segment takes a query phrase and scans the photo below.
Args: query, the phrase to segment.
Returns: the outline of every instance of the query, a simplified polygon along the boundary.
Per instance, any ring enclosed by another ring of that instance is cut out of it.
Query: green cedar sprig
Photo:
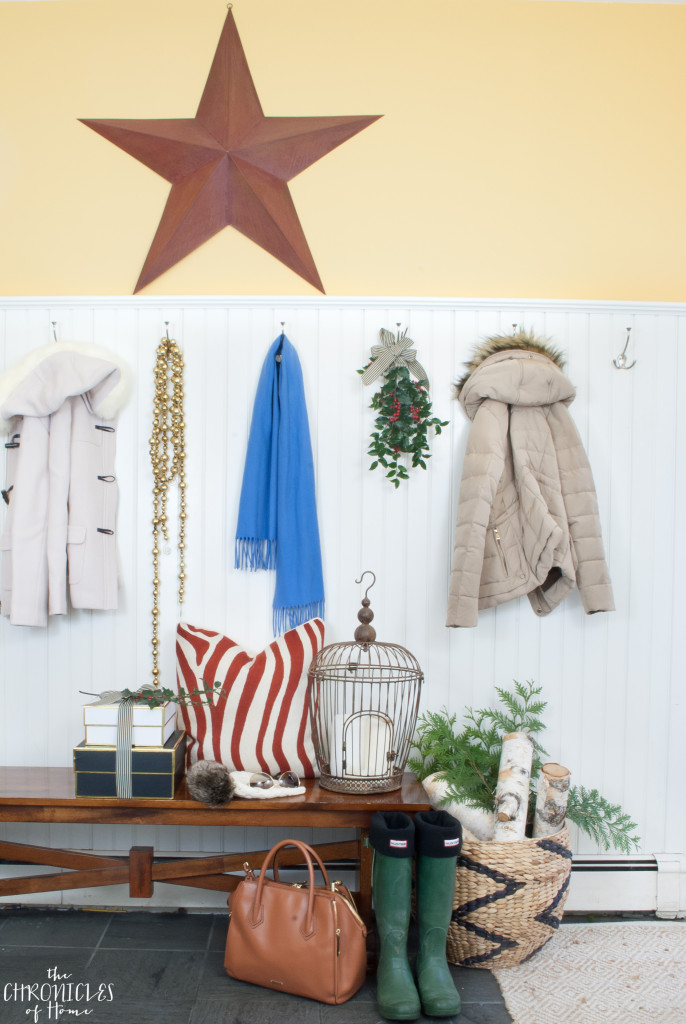
[[[367,452],[373,460],[369,468],[373,470],[381,467],[386,470],[386,477],[398,488],[401,481],[409,479],[408,468],[402,456],[411,455],[411,468],[426,468],[426,460],[430,458],[428,435],[431,428],[439,435],[448,422],[431,416],[432,406],[428,396],[427,381],[416,381],[411,378],[408,368],[404,366],[392,366],[386,371],[384,383],[371,399],[370,408],[378,413]],[[363,373],[366,366],[357,371]]]
[[[155,708],[169,702],[185,706],[197,705],[205,702],[202,697],[212,697],[221,701],[226,700],[227,694],[221,692],[222,682],[211,684],[203,682],[196,692],[190,692],[181,687],[177,691],[162,687],[157,687],[153,689],[141,689],[133,690],[126,688],[121,690],[122,696],[126,698],[133,697],[134,703],[151,708]]]
[[[634,853],[641,839],[634,833],[637,826],[619,804],[613,804],[600,795],[597,789],[588,790],[582,786],[571,786],[569,792],[567,811],[567,818],[572,821],[606,851],[612,846],[627,854]]]
[[[450,795],[461,802],[488,810],[493,808],[500,763],[503,734],[516,731],[540,732],[546,727],[539,717],[547,703],[539,699],[542,687],[537,687],[530,681],[524,684],[515,681],[514,693],[495,688],[504,710],[488,708],[475,710],[470,707],[464,712],[465,725],[461,732],[455,732],[456,716],[448,714],[445,709],[438,713],[425,713],[419,719],[415,743],[419,756],[410,759],[408,766],[421,780],[433,772],[440,772],[448,782]],[[540,770],[540,756],[547,753],[533,734],[534,744],[534,769]]]
[[[465,724],[461,732],[456,730],[456,717],[443,709],[439,712],[426,712],[419,718],[415,740],[417,755],[408,759],[408,767],[422,780],[432,773],[440,774],[448,784],[448,796],[456,801],[487,810],[493,809],[502,745],[502,736],[512,731],[528,731],[535,745],[532,765],[529,816],[533,818],[536,796],[536,787],[541,765],[541,756],[548,756],[536,736],[546,728],[541,716],[547,705],[539,696],[543,689],[532,681],[522,684],[514,680],[514,691],[495,688],[504,710],[490,708],[474,710],[467,707],[464,717]],[[596,789],[588,790],[582,786],[571,786],[566,817],[607,851],[611,845],[627,854],[638,848],[641,839],[636,833],[637,826],[619,805],[613,804],[600,795]]]

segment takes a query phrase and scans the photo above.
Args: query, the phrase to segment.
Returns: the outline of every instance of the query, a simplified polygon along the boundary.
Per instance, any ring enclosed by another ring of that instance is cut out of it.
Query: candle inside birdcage
[[[384,775],[393,759],[393,721],[382,707],[377,706],[379,695],[374,693],[373,685],[364,683],[358,686],[350,682],[339,683],[335,681],[327,696],[327,702],[331,709],[328,748],[330,755],[330,773],[335,776],[363,777]]]
[[[358,617],[361,623],[352,642],[329,645],[319,652],[309,669],[309,703],[314,743],[322,788],[348,792],[380,792],[400,788],[416,724],[422,673],[416,659],[406,650],[398,645],[376,643],[369,600],[365,594]]]

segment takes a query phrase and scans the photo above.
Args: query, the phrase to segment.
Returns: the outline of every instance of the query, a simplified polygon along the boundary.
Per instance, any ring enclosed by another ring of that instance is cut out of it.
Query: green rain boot
[[[419,812],[415,815],[417,915],[419,938],[419,950],[417,960],[417,982],[424,1015],[436,1017],[449,1017],[457,1015],[461,1008],[461,1001],[452,979],[446,958],[446,939],[451,918],[457,860],[462,840],[462,827],[459,821],[444,811]]]
[[[389,1020],[416,1020],[420,1015],[421,1007],[408,959],[407,948],[412,882],[412,870],[414,846],[414,824],[409,816],[401,812],[378,812],[373,815],[370,825],[370,843],[374,850],[372,877],[372,889],[380,951],[377,973],[377,999],[379,1014]]]

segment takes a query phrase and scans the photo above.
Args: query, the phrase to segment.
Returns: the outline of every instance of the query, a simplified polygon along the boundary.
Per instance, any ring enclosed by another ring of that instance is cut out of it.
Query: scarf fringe
[[[256,538],[237,538],[235,542],[235,568],[255,571],[263,569],[271,570],[276,568],[276,540],[272,540]]]
[[[291,607],[273,608],[273,631],[275,636],[282,635],[288,631],[314,618],[324,619],[325,600],[314,601],[307,604]]]

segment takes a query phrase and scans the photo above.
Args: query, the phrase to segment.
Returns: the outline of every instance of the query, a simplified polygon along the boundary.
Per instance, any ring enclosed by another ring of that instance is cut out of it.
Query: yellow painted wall
[[[328,295],[430,295],[686,301],[686,130],[686,8],[680,5],[480,0],[236,0],[234,14],[263,108],[268,115],[385,114],[379,121],[294,179],[290,189]],[[131,293],[160,218],[169,187],[160,177],[76,121],[78,117],[127,118],[194,116],[226,12],[223,0],[61,0],[57,2],[0,3],[0,290],[4,295],[126,294]],[[147,288],[143,294],[314,294],[314,289],[229,227]]]

